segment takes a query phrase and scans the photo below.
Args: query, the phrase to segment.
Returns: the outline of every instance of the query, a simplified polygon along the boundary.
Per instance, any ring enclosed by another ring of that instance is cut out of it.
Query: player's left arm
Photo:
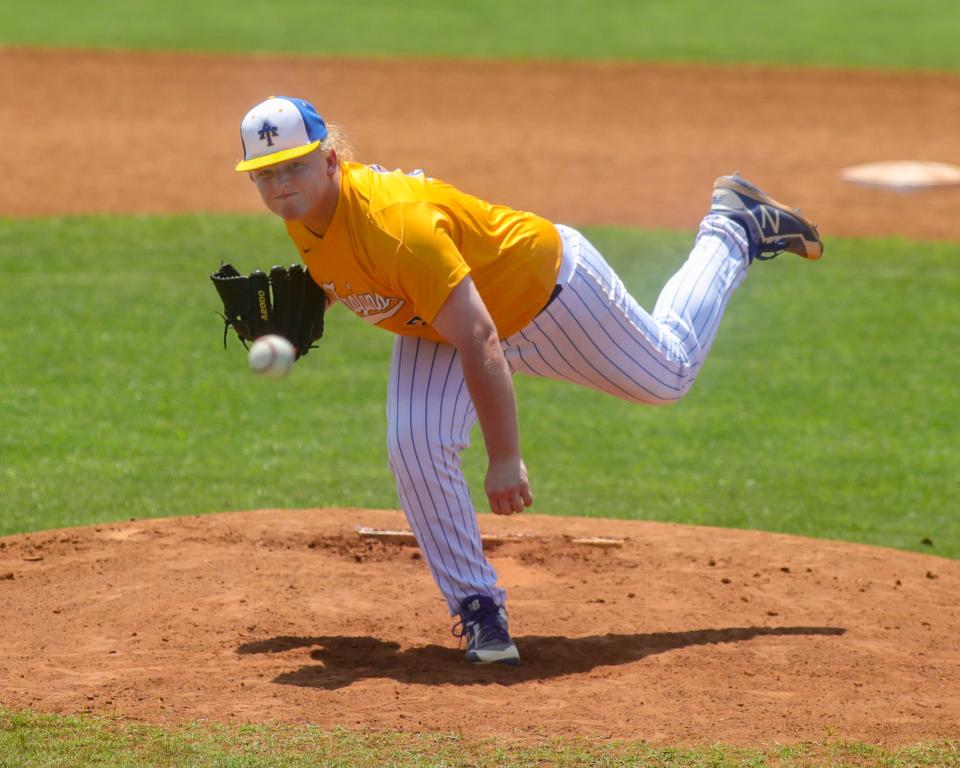
[[[522,511],[533,503],[527,472],[521,457],[516,400],[511,374],[498,338],[496,327],[471,278],[468,274],[454,288],[431,323],[434,329],[459,351],[465,380],[477,412],[488,454],[488,468],[485,487],[492,512],[507,515]]]

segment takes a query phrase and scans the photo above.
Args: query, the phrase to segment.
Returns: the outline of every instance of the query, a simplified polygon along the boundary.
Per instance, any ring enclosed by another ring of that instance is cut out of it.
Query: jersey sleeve
[[[432,323],[453,289],[471,272],[458,247],[456,225],[446,213],[434,205],[419,202],[394,205],[378,215],[383,232],[391,239],[394,250],[387,274],[388,281],[412,306],[418,317],[428,324]]]

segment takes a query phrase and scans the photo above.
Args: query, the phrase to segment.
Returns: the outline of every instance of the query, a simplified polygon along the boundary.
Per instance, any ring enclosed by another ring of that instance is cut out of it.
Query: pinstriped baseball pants
[[[503,349],[512,372],[573,382],[636,403],[665,404],[679,400],[690,389],[713,341],[728,299],[747,273],[747,242],[743,228],[724,217],[712,214],[703,219],[693,250],[681,268],[665,285],[651,314],[641,308],[597,250],[576,230],[558,225],[563,243],[562,292],[524,329],[503,341]],[[476,515],[459,460],[477,418],[455,348],[419,338],[398,336],[394,344],[387,405],[389,462],[396,479],[400,501],[433,576],[454,615],[466,595],[485,594],[504,605],[505,593],[498,585],[496,573],[483,553]]]

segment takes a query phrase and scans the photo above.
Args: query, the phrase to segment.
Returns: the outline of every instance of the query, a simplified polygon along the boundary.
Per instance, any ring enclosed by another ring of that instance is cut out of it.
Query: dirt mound
[[[524,664],[518,669],[473,668],[464,662],[441,599],[415,546],[359,540],[355,527],[404,528],[402,513],[390,511],[311,510],[247,512],[52,531],[0,539],[0,703],[57,712],[95,712],[151,721],[308,722],[324,727],[451,731],[525,739],[550,734],[688,742],[766,743],[843,736],[892,744],[955,735],[960,715],[960,675],[955,634],[960,603],[960,563],[912,553],[759,533],[640,522],[524,516],[508,520],[482,515],[485,533],[531,533],[533,538],[499,544],[489,554],[510,594],[511,619]],[[572,542],[581,535],[622,537],[623,546],[606,549]]]

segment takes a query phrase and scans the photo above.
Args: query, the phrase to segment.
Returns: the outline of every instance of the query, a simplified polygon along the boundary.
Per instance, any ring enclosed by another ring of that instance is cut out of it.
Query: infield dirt
[[[322,726],[450,731],[522,739],[571,734],[670,742],[764,743],[842,737],[894,744],[956,735],[960,714],[960,564],[926,555],[766,534],[637,522],[532,516],[481,519],[485,531],[535,533],[537,540],[498,546],[490,556],[509,592],[513,627],[525,664],[516,670],[470,668],[449,633],[450,620],[415,548],[359,541],[353,526],[404,527],[401,513],[388,511],[309,510],[246,512],[37,533],[0,539],[0,704],[56,712],[96,712],[152,721],[310,722]],[[903,195],[842,184],[842,167],[875,160],[920,159],[959,162],[960,80],[955,76],[642,65],[355,61],[0,50],[0,123],[15,131],[16,149],[6,156],[0,211],[15,216],[92,212],[260,211],[246,178],[231,171],[239,151],[237,124],[246,108],[274,92],[304,95],[348,129],[362,160],[427,171],[489,199],[531,209],[563,222],[693,229],[708,204],[713,176],[738,169],[774,194],[804,208],[829,236],[880,234],[960,240],[959,190]],[[622,536],[624,547],[604,551],[569,543],[578,534]]]
[[[60,712],[95,712],[153,721],[305,722],[327,727],[446,731],[521,740],[559,734],[676,742],[764,743],[846,737],[889,744],[956,735],[960,712],[960,655],[956,642],[960,564],[925,555],[761,533],[639,522],[524,515],[510,519],[482,516],[484,532],[534,533],[535,539],[498,545],[489,555],[509,593],[512,625],[525,664],[515,670],[468,666],[450,633],[450,619],[415,547],[360,540],[354,527],[404,528],[401,512],[358,510],[271,511],[154,520],[32,534],[0,540],[0,595],[4,616],[0,700],[4,705]],[[600,549],[570,542],[582,534],[625,538],[622,548]]]
[[[298,57],[233,57],[198,55],[97,53],[0,49],[0,122],[13,138],[3,160],[7,183],[0,187],[0,210],[9,215],[108,212],[259,211],[261,205],[252,185],[232,168],[240,155],[239,120],[248,108],[274,92],[308,96],[329,120],[343,124],[363,161],[407,169],[420,168],[484,198],[531,210],[568,225],[605,224],[694,229],[707,208],[714,177],[737,170],[778,198],[804,209],[819,225],[823,235],[899,235],[960,240],[960,187],[907,195],[841,182],[839,172],[849,165],[884,160],[929,160],[960,164],[960,77],[951,75],[664,65],[335,60]]]

